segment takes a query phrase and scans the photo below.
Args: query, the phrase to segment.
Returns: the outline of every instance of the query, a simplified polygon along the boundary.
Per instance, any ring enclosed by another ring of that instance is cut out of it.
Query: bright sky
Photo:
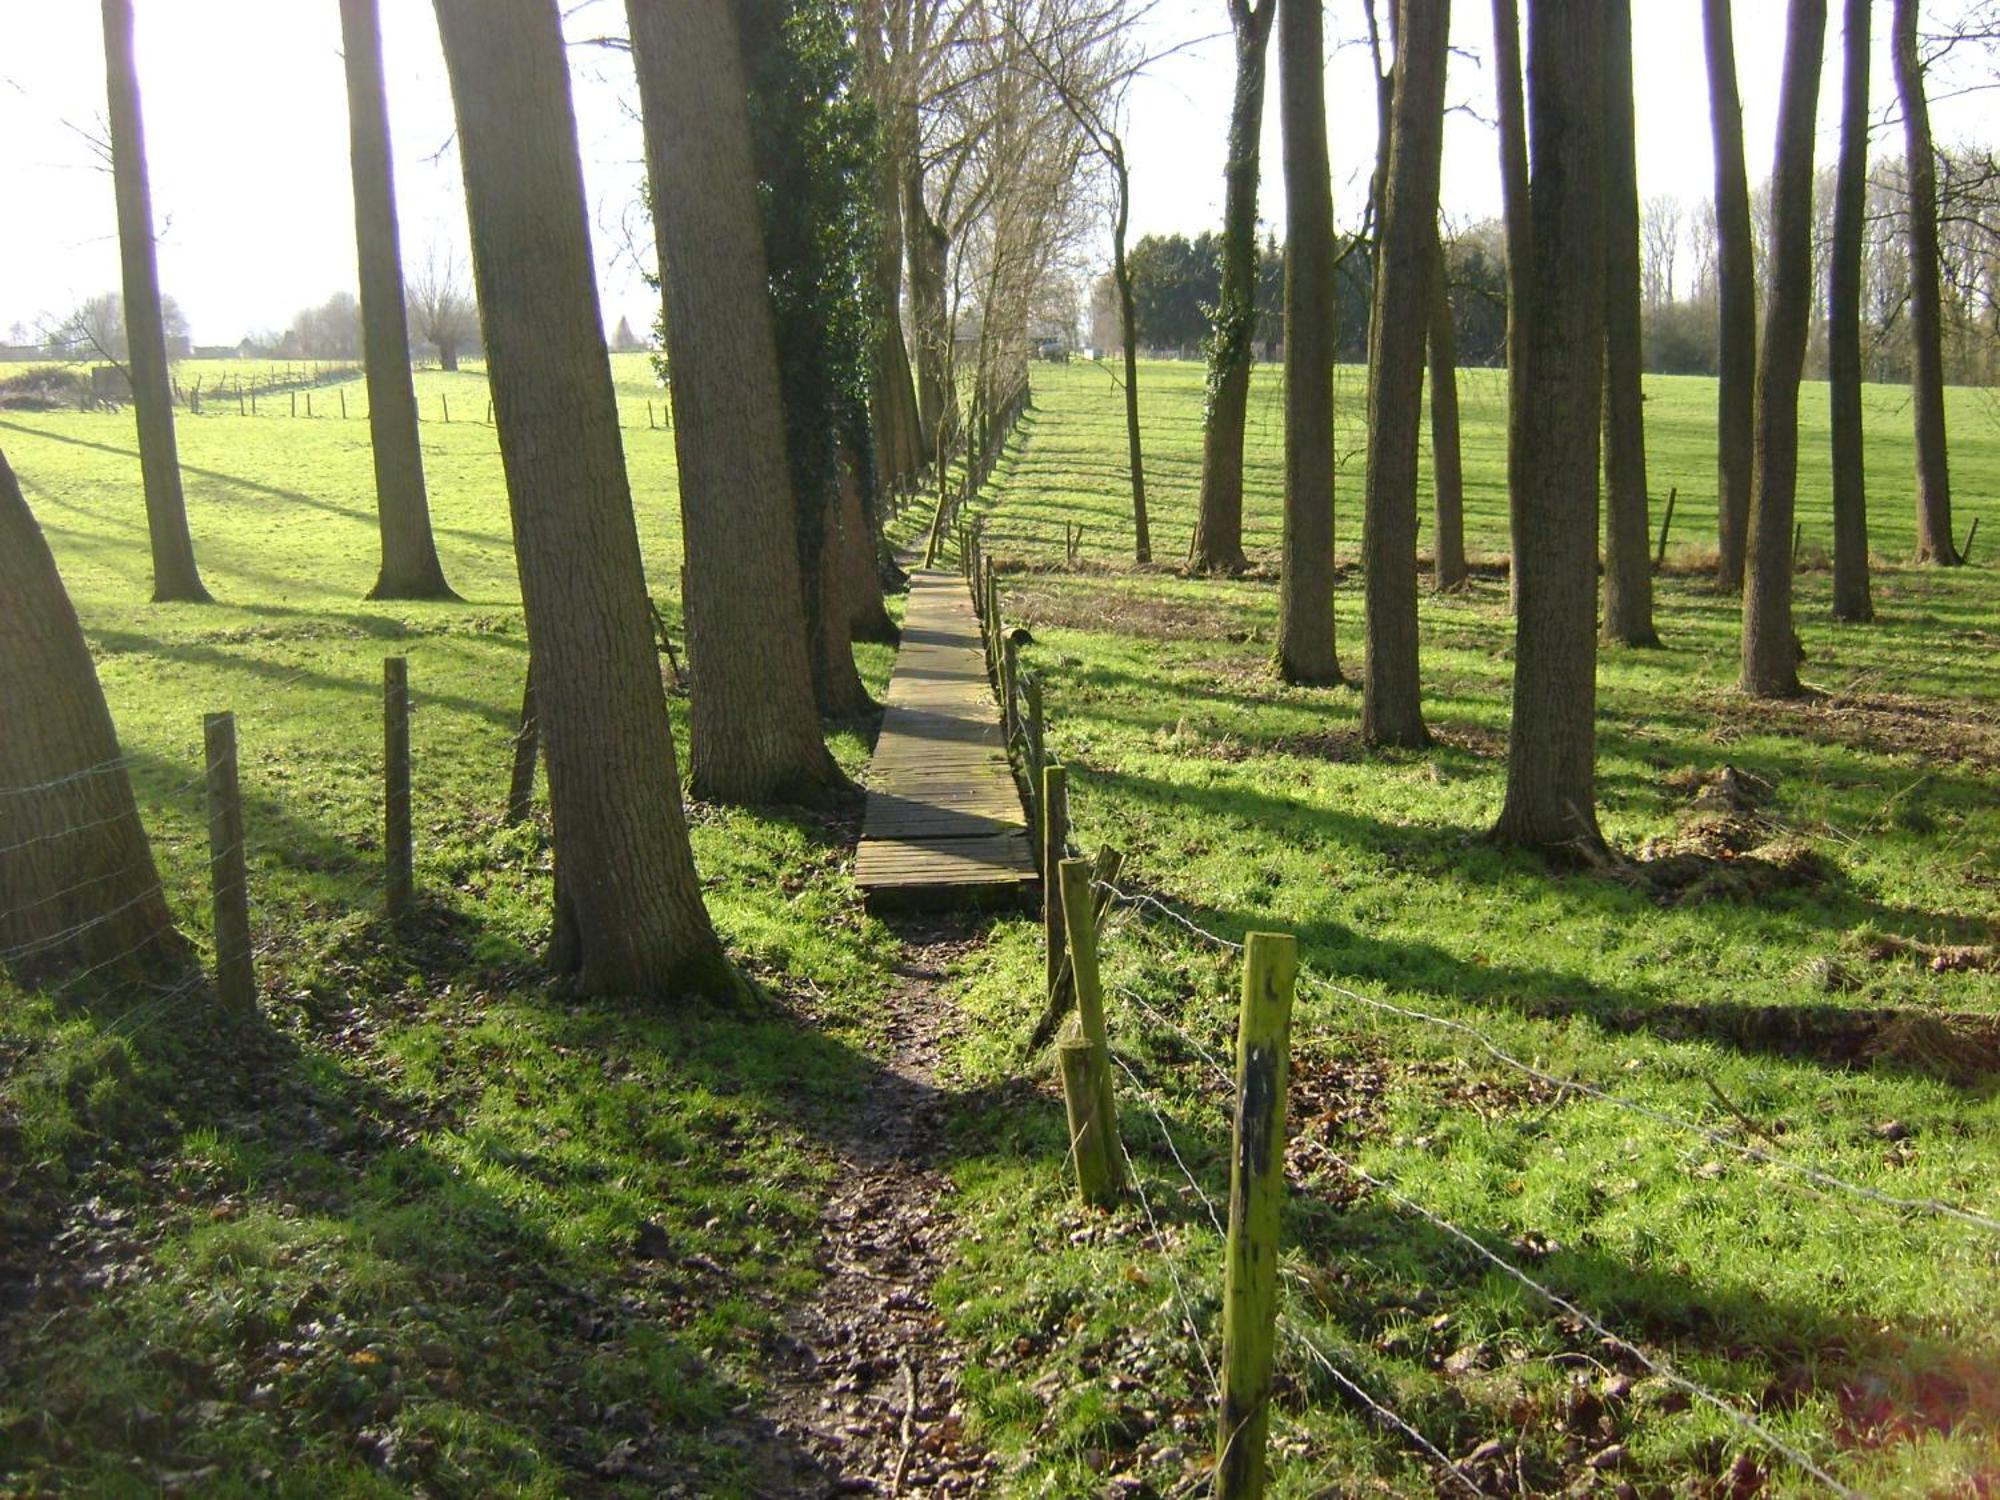
[[[355,282],[344,85],[334,0],[136,0],[138,53],[164,289],[181,302],[198,343],[234,343],[251,330],[284,329],[295,311]],[[83,135],[103,133],[104,87],[99,8],[87,0],[0,0],[0,200],[13,210],[0,251],[0,337],[119,285],[111,184]],[[1231,46],[1221,37],[1167,58],[1133,88],[1127,137],[1134,182],[1133,232],[1197,231],[1220,222],[1222,153],[1232,81]],[[450,104],[431,6],[424,0],[381,0],[405,261],[419,264],[430,247],[463,247],[465,229]],[[1701,200],[1713,180],[1698,0],[1635,0],[1641,192]],[[571,51],[606,320],[650,325],[654,301],[637,274],[628,229],[642,165],[626,57],[598,48]],[[1454,218],[1488,217],[1499,209],[1489,70],[1490,3],[1458,0],[1454,39],[1443,197]],[[1373,151],[1374,101],[1365,47],[1339,43],[1362,35],[1361,0],[1328,0],[1329,104],[1337,212],[1344,222],[1357,218]],[[1783,0],[1736,0],[1737,53],[1753,182],[1768,174],[1785,22]],[[1226,29],[1224,0],[1162,0],[1147,21],[1151,52]],[[1940,141],[1993,137],[1990,95],[1942,102],[1934,119]],[[1265,132],[1263,218],[1282,223],[1274,45]],[[1831,160],[1839,106],[1837,5],[1822,84],[1820,157]],[[1894,97],[1886,46],[1887,6],[1879,6],[1873,92],[1878,117]],[[616,21],[617,6],[587,8],[575,25],[585,35]],[[1900,149],[1891,131],[1877,136],[1878,150]]]

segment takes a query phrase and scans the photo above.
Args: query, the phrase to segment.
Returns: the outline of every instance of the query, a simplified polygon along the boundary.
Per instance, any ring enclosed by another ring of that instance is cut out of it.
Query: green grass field
[[[1900,391],[1869,392],[1878,626],[1834,628],[1823,568],[1798,576],[1811,702],[1767,708],[1734,696],[1736,607],[1693,571],[1660,579],[1661,651],[1606,653],[1600,669],[1600,794],[1606,835],[1660,873],[1676,853],[1703,872],[1694,886],[1550,869],[1482,842],[1502,788],[1511,643],[1503,580],[1422,604],[1430,754],[1365,754],[1352,691],[1281,688],[1268,674],[1276,585],[1130,569],[1118,390],[1103,370],[1037,367],[1037,405],[981,503],[1009,617],[1029,625],[1082,842],[1123,848],[1128,880],[1216,934],[1293,930],[1314,983],[1298,1000],[1274,1493],[1453,1493],[1454,1480],[1350,1392],[1393,1410],[1495,1493],[1807,1494],[1799,1469],[1521,1287],[1408,1203],[1450,1222],[1866,1493],[1980,1494],[2000,1476],[2000,1235],[1802,1182],[1733,1149],[1744,1144],[1878,1193],[2000,1214],[2000,981],[1946,955],[2000,940],[2000,604],[1989,569],[1912,570],[1908,414]],[[696,807],[695,845],[718,926],[784,1005],[759,1018],[648,1016],[562,997],[533,965],[547,926],[547,832],[499,820],[525,655],[502,481],[479,372],[418,377],[439,550],[465,605],[375,605],[371,479],[360,385],[316,390],[313,420],[216,404],[179,424],[195,543],[217,606],[152,606],[130,417],[0,413],[0,434],[82,613],[176,909],[205,941],[200,713],[237,711],[268,1030],[250,1043],[176,1007],[0,990],[0,1286],[26,1265],[49,1276],[23,1306],[0,1307],[0,1491],[489,1494],[749,1492],[752,1468],[732,1430],[760,1396],[759,1352],[781,1308],[809,1285],[829,1132],[874,1065],[897,945],[846,876],[851,820]],[[996,914],[947,985],[972,1022],[951,1065],[959,1252],[936,1300],[968,1352],[965,1423],[1001,1457],[1000,1494],[1171,1494],[1210,1449],[1221,1244],[1206,1205],[1227,1190],[1227,1104],[1207,1060],[1233,1047],[1233,960],[1166,922],[1121,915],[1105,940],[1125,1128],[1146,1197],[1107,1219],[1075,1207],[1046,1063],[1019,1057],[1042,981],[1036,925]],[[380,658],[410,657],[424,913],[400,942],[378,917]],[[1649,380],[1653,488],[1679,487],[1673,550],[1690,564],[1713,542],[1712,383]],[[1162,363],[1142,371],[1157,557],[1185,549],[1198,477],[1201,371]],[[621,356],[620,397],[646,567],[671,619],[680,554],[671,434],[647,428],[650,368]],[[1475,560],[1503,550],[1501,377],[1465,374],[1468,529]],[[1960,536],[2000,489],[2000,410],[1989,393],[1955,391],[1951,411]],[[1282,416],[1275,372],[1253,386],[1247,519],[1253,561],[1276,561]],[[1704,1138],[1526,1078],[1459,1033],[1369,1007],[1372,998],[1474,1024],[1512,1056],[1705,1127]],[[1808,565],[1828,537],[1823,389],[1808,391],[1801,505]],[[1343,372],[1341,555],[1355,554],[1359,378]],[[1769,784],[1754,813],[1704,819],[1700,781],[1727,762]],[[1358,666],[1359,588],[1336,605],[1350,674]],[[867,735],[844,727],[830,742],[859,771]],[[1082,521],[1082,566],[1063,568],[1063,525]],[[866,647],[863,675],[879,686],[891,653]]]

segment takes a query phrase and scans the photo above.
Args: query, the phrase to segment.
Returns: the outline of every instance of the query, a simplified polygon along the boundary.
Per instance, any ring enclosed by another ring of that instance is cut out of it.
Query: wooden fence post
[[[346,420],[348,415],[344,387],[338,392],[341,420]]]
[[[298,391],[295,389],[289,393],[290,397],[290,415],[295,418],[297,415],[297,403]]]
[[[1017,737],[1021,732],[1021,717],[1017,708],[1016,695],[1019,678],[1019,647],[1013,632],[1009,631],[1003,636],[1001,644],[1001,692],[1003,739],[1010,753]]]
[[[1032,1056],[1054,1038],[1074,996],[1073,978],[1067,949],[1057,953],[1048,981],[1045,1007],[1029,1037],[1023,1056]],[[1097,852],[1091,878],[1095,895],[1093,917],[1100,925],[1113,900],[1112,887],[1122,867],[1122,853],[1111,846],[1102,846]],[[1053,868],[1061,862],[1058,856],[1048,867]]]
[[[1081,1197],[1088,1206],[1107,1208],[1115,1206],[1120,1193],[1117,1174],[1101,1126],[1100,1112],[1097,1108],[1097,1075],[1109,1065],[1102,1058],[1098,1044],[1081,1035],[1064,1038],[1056,1049],[1059,1076],[1064,1097],[1070,1145]]]
[[[1111,1167],[1113,1193],[1122,1193],[1127,1185],[1124,1154],[1118,1129],[1112,1085],[1110,1052],[1103,1008],[1097,937],[1097,918],[1091,861],[1080,859],[1063,859],[1058,868],[1072,983],[1074,987],[1080,1033],[1097,1048],[1092,1069],[1096,1082],[1097,1125]]]
[[[531,817],[536,762],[538,749],[538,710],[535,691],[533,662],[531,658],[526,676],[519,723],[515,740],[506,819],[511,825],[526,822]]]
[[[1068,816],[1066,767],[1052,763],[1043,770],[1039,799],[1043,810],[1041,829],[1040,861],[1043,889],[1046,972],[1045,998],[1052,1002],[1065,964],[1066,946],[1059,878],[1060,863],[1067,857]]]
[[[312,393],[309,388],[305,393],[306,416],[309,420],[313,417],[312,400]]]
[[[402,917],[411,906],[413,894],[413,855],[409,721],[410,713],[406,657],[388,657],[384,663],[385,825],[385,866],[387,911],[392,918]]]
[[[1664,565],[1669,534],[1677,498],[1677,486],[1671,487],[1663,518],[1654,560],[1655,571]]]
[[[1289,1068],[1289,1029],[1297,967],[1296,939],[1288,934],[1250,933],[1246,939],[1237,1054],[1238,1093],[1233,1134],[1224,1302],[1223,1374],[1214,1492],[1218,1500],[1257,1500],[1265,1490],[1265,1459],[1275,1334],[1279,1214],[1284,1182],[1285,1115]]]
[[[448,425],[451,420],[449,412],[448,394],[441,393],[440,398],[443,415],[443,421]]]
[[[1023,696],[1026,709],[1026,760],[1032,800],[1035,806],[1037,827],[1040,823],[1043,770],[1045,765],[1045,710],[1040,672],[1027,673],[1023,685]]]
[[[204,715],[204,742],[217,991],[223,1003],[233,1011],[250,1015],[256,1008],[256,990],[248,914],[247,876],[234,713],[224,712]]]

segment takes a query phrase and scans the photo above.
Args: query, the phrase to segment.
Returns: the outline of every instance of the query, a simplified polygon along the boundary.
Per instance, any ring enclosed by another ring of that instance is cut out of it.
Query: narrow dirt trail
[[[932,1303],[932,1286],[949,1261],[955,1228],[946,1160],[951,1103],[935,1082],[944,1049],[965,1020],[938,992],[950,964],[984,939],[964,918],[912,916],[893,922],[905,945],[884,1010],[879,1066],[832,1142],[838,1173],[823,1210],[817,1259],[824,1278],[810,1298],[790,1308],[767,1356],[761,1417],[777,1440],[758,1457],[757,1493],[763,1497],[982,1494],[994,1464],[963,1430],[956,1386],[961,1359]]]

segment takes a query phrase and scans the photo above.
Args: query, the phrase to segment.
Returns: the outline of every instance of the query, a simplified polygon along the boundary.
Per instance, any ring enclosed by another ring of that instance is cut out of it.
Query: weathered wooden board
[[[1037,879],[1026,819],[1011,771],[969,592],[955,573],[923,570],[913,575],[899,654],[885,697],[884,717],[868,776],[869,796],[854,878],[866,893],[907,900],[947,901],[981,892],[1019,890]]]

